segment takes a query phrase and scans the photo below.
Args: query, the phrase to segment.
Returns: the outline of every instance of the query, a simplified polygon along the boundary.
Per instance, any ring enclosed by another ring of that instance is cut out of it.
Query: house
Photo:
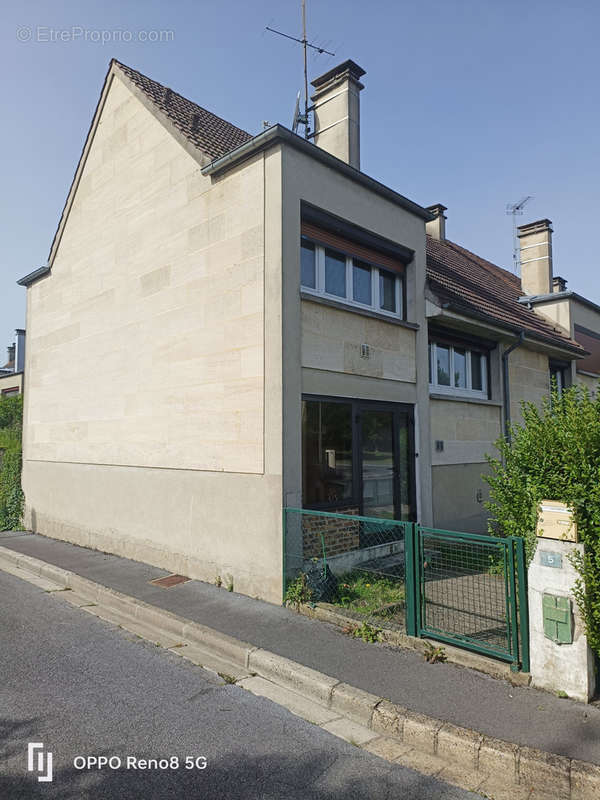
[[[283,531],[283,507],[307,507],[410,520],[468,530],[485,525],[481,476],[486,455],[508,419],[518,420],[520,398],[538,400],[548,392],[551,368],[576,377],[575,360],[590,356],[576,326],[560,324],[550,316],[557,304],[539,293],[524,303],[518,279],[446,239],[444,207],[423,208],[360,170],[360,95],[364,70],[349,60],[313,81],[313,136],[309,141],[276,124],[254,137],[133,69],[112,60],[46,265],[19,281],[27,288],[28,350],[26,372],[23,484],[26,496],[26,525],[44,534],[123,555],[207,581],[230,574],[235,590],[280,603],[284,581],[282,560],[303,550],[302,531]],[[330,531],[330,540],[343,550],[345,533],[342,523]]]
[[[553,278],[552,247],[552,223],[546,219],[519,227],[521,274],[520,278],[446,239],[444,205],[430,207],[435,219],[427,225],[427,313],[430,348],[430,409],[432,448],[433,517],[437,527],[475,532],[485,530],[485,490],[480,477],[486,469],[486,453],[494,453],[493,443],[509,425],[520,422],[522,401],[538,402],[549,393],[552,377],[559,388],[579,382],[593,389],[600,377],[600,309],[591,302],[565,292],[563,278]],[[587,321],[588,328],[580,329],[573,319]]]
[[[6,364],[0,368],[0,397],[6,397],[22,394],[23,390],[23,378],[25,359],[25,331],[18,328],[15,332],[15,342],[8,346],[8,359]]]

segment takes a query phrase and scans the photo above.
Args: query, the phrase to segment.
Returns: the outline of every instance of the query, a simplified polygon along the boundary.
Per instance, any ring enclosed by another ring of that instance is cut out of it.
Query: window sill
[[[416,323],[411,322],[383,313],[379,313],[375,310],[352,305],[336,301],[332,299],[300,290],[300,295],[301,299],[320,304],[340,310],[369,317],[395,325],[413,330],[418,330],[420,326]]]
[[[472,403],[492,406],[501,408],[503,404],[499,401],[484,398],[472,397],[442,393],[430,392],[429,397],[434,400],[447,400],[455,402]]]

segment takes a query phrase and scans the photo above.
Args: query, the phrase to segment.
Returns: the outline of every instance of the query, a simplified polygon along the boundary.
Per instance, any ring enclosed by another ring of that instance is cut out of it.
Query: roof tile
[[[559,346],[583,352],[582,348],[559,328],[523,304],[518,302],[523,293],[518,277],[482,258],[455,243],[448,240],[441,241],[427,235],[427,276],[432,289],[442,298],[451,302],[468,313],[475,313],[502,327],[514,330],[525,330],[526,334]]]
[[[113,63],[163,112],[189,141],[213,159],[221,156],[243,144],[252,138],[250,134],[212,113],[167,87],[114,59]]]

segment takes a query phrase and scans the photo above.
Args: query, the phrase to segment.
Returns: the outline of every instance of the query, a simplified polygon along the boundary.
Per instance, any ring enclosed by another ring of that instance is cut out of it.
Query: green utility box
[[[558,644],[571,644],[573,641],[573,622],[571,602],[571,598],[544,593],[542,602],[544,635]]]

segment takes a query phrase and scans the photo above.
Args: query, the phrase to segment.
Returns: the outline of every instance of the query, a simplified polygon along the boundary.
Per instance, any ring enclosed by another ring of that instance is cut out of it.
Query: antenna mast
[[[305,0],[302,0],[302,7],[303,43],[304,69],[305,99],[304,109],[305,129],[305,138],[308,138],[309,132],[308,109],[308,81],[307,58],[307,47],[306,24],[306,4]]]
[[[299,114],[299,101],[296,102],[296,108],[293,121],[292,129],[296,134],[299,123],[304,126],[305,138],[309,138],[310,131],[308,113],[309,115],[308,78],[307,55],[308,48],[311,48],[319,54],[326,54],[331,56],[335,56],[335,54],[308,41],[306,29],[306,0],[301,0],[302,20],[302,39],[298,38],[266,26],[266,30],[302,44],[303,48],[304,78],[304,114]],[[297,93],[299,98],[300,92]]]
[[[520,260],[520,250],[517,232],[517,215],[523,215],[523,210],[525,206],[534,197],[530,196],[526,196],[518,202],[513,204],[507,204],[506,209],[506,215],[512,215],[513,221],[513,270],[516,275],[520,276],[521,267]]]

